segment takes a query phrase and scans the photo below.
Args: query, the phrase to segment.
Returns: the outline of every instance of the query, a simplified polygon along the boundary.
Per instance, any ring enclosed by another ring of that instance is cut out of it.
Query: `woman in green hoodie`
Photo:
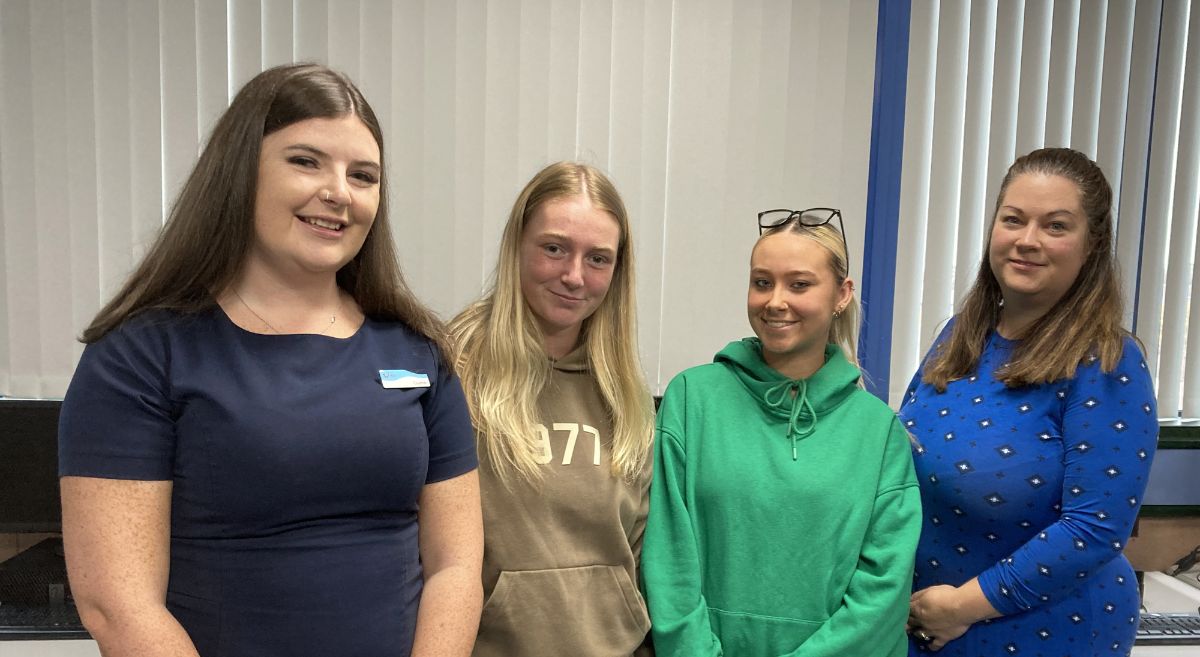
[[[729,343],[710,363],[684,371],[669,384],[659,412],[650,511],[643,547],[642,572],[658,657],[898,656],[907,654],[905,628],[915,549],[920,529],[920,502],[907,434],[886,405],[861,388],[855,353],[858,319],[844,238],[829,222],[841,213],[830,209],[768,211],[759,214],[760,237],[752,251],[747,308],[755,337]]]

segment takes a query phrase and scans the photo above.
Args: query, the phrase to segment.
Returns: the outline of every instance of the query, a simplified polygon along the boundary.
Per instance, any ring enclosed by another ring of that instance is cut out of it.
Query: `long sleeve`
[[[857,567],[851,578],[841,605],[819,629],[786,657],[830,657],[853,654],[868,657],[901,656],[907,654],[908,642],[904,630],[912,581],[914,555],[920,532],[921,504],[909,449],[909,438],[898,422],[893,422],[883,462],[880,483],[868,530],[859,555]]]
[[[936,355],[941,347],[951,336],[956,321],[956,317],[951,317],[944,324],[928,350],[922,358],[921,363],[912,376],[902,399],[902,403],[909,403],[913,400],[920,385],[925,371],[929,363]]]
[[[681,381],[666,391],[657,419],[653,483],[650,492],[650,510],[644,537],[641,568],[644,588],[650,613],[655,653],[661,657],[720,657],[723,653],[721,644],[712,631],[701,585],[701,568],[698,544],[686,498],[687,472],[686,450],[678,435],[682,424],[678,420],[686,395],[686,384]]]
[[[1059,519],[978,577],[983,592],[994,607],[1003,614],[1013,614],[1058,600],[1077,588],[1090,573],[1120,556],[1139,510],[1157,440],[1157,413],[1151,381],[1139,349],[1128,339],[1121,358],[1113,372],[1101,373],[1098,361],[1081,365],[1074,379],[1053,389],[1063,405],[1062,438],[1065,454]]]
[[[636,581],[640,587],[643,580],[641,570],[641,563],[644,539],[650,500],[649,495],[650,482],[652,481],[654,465],[653,451],[648,459],[639,483],[640,497],[641,502],[638,511],[638,519],[631,528],[629,535],[630,547],[637,566]],[[634,657],[654,657],[655,653],[653,649],[652,637],[648,632],[643,642],[634,653]]]

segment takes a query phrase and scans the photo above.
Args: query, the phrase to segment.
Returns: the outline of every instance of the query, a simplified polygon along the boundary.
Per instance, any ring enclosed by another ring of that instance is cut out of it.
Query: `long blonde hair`
[[[1010,183],[1019,176],[1028,174],[1055,175],[1071,180],[1079,191],[1081,205],[1087,217],[1087,257],[1076,279],[1060,301],[1024,330],[1008,364],[996,372],[996,378],[1010,387],[1043,383],[1073,377],[1077,366],[1091,354],[1099,358],[1102,371],[1112,371],[1121,356],[1124,336],[1131,334],[1120,326],[1122,307],[1116,262],[1113,253],[1112,190],[1099,166],[1083,154],[1068,148],[1043,148],[1018,158],[1009,168],[998,193],[992,219],[994,223]],[[964,299],[949,338],[931,358],[922,380],[943,392],[949,382],[974,373],[989,333],[998,324],[1003,299],[999,283],[992,270],[989,256],[991,235],[989,230],[975,282]]]
[[[845,242],[838,229],[828,223],[818,226],[805,225],[796,220],[791,220],[783,224],[767,230],[758,238],[759,242],[769,236],[785,232],[790,232],[812,240],[824,249],[829,256],[829,266],[834,275],[835,285],[839,288],[848,278],[848,258]],[[859,302],[852,291],[849,302],[831,321],[829,342],[840,346],[847,361],[858,367],[857,346],[861,313]]]
[[[506,486],[515,478],[538,482],[543,475],[536,461],[537,449],[538,399],[547,384],[551,368],[541,331],[521,291],[520,250],[524,229],[536,209],[549,200],[586,196],[593,206],[611,214],[620,226],[620,240],[610,288],[600,306],[583,323],[579,337],[586,345],[590,373],[596,380],[613,427],[612,454],[614,475],[634,479],[645,466],[652,440],[653,408],[638,359],[632,238],[626,209],[612,182],[597,169],[580,163],[558,162],[538,172],[517,197],[504,230],[492,283],[482,297],[468,307],[450,323],[450,334],[456,350],[456,361],[482,452]]]

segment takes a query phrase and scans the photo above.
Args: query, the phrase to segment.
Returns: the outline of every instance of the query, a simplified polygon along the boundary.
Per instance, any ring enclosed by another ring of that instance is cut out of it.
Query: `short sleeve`
[[[426,484],[433,483],[459,476],[477,468],[478,464],[474,433],[465,396],[458,377],[442,362],[436,349],[431,347],[438,372],[437,381],[423,401],[423,411],[429,443],[429,460]]]
[[[172,478],[175,449],[175,425],[176,409],[170,398],[168,379],[169,357],[168,342],[163,332],[154,330],[152,323],[136,322],[132,326],[127,323],[86,347],[68,388],[61,410],[59,426],[59,475],[138,480],[168,480]]]

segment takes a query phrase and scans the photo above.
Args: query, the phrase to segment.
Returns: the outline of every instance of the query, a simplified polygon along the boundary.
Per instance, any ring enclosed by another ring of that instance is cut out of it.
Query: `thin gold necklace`
[[[234,294],[245,308],[275,334],[283,334],[273,326],[252,308],[240,295],[236,289],[232,289]],[[324,330],[316,335],[326,335],[332,328],[337,319],[336,311],[330,318],[329,323]],[[340,308],[340,293],[339,295],[339,310]]]

